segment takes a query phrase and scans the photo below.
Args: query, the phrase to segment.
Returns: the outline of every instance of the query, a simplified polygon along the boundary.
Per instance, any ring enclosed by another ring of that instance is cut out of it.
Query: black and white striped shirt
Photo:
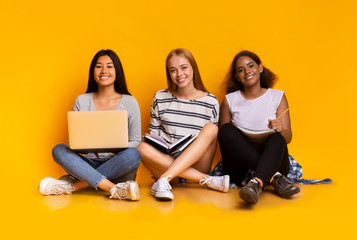
[[[178,98],[171,94],[167,89],[158,91],[154,96],[151,108],[151,118],[149,127],[150,131],[154,132],[164,138],[169,144],[189,134],[198,134],[205,124],[211,122],[217,125],[219,116],[219,101],[215,96],[209,93],[205,96],[196,100],[187,100]]]

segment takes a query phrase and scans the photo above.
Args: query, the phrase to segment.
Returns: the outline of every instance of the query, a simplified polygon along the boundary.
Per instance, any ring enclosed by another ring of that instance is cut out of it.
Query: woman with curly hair
[[[290,165],[287,144],[291,142],[292,134],[287,99],[283,91],[272,89],[276,79],[275,74],[262,65],[261,61],[257,55],[248,51],[242,51],[234,57],[229,73],[227,75],[227,82],[226,95],[221,105],[218,136],[222,157],[223,173],[230,175],[232,182],[240,185],[249,170],[253,171],[253,178],[244,187],[240,189],[239,195],[241,199],[251,204],[257,203],[260,195],[267,183],[271,182],[275,190],[280,197],[289,198],[301,190],[289,181],[286,177],[289,172]],[[259,130],[276,129],[266,139],[255,140],[247,137],[243,129]]]

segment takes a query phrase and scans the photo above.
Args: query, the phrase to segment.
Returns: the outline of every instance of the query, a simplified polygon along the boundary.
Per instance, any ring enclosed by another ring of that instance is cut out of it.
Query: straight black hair
[[[109,49],[105,50],[103,49],[96,53],[96,54],[93,58],[90,66],[89,75],[88,85],[86,93],[95,92],[99,91],[98,90],[98,85],[94,78],[94,69],[99,57],[104,56],[109,56],[113,62],[114,67],[116,72],[116,78],[114,83],[114,87],[115,91],[121,94],[126,94],[131,95],[128,90],[127,87],[124,74],[123,68],[121,62],[119,58],[115,52]]]

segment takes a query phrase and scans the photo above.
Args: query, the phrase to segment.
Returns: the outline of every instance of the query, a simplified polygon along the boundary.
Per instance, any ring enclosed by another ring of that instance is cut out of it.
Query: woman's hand
[[[281,133],[283,129],[281,120],[279,119],[272,119],[274,120],[268,119],[268,128],[273,129],[277,130],[276,131]]]
[[[268,128],[276,129],[276,131],[280,133],[285,139],[287,143],[290,143],[292,138],[292,134],[290,120],[290,116],[289,111],[285,111],[289,108],[287,100],[285,94],[284,94],[280,103],[278,107],[276,115],[278,116],[278,119],[268,119],[269,123],[268,124]]]

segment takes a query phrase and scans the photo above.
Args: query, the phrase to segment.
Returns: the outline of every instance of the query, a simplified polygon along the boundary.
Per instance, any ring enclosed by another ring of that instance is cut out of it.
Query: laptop
[[[67,115],[68,122],[69,144],[70,148],[76,152],[80,153],[99,152],[117,152],[124,148],[128,148],[128,122],[127,111],[69,111]]]

